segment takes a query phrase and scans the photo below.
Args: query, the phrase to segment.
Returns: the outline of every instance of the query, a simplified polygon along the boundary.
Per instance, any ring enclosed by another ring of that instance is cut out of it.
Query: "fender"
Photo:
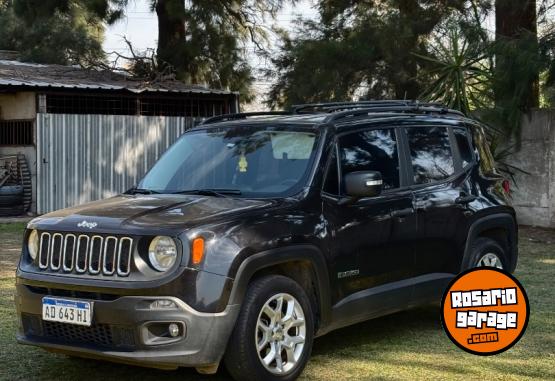
[[[518,251],[518,240],[516,220],[515,220],[514,216],[508,213],[498,213],[483,217],[472,223],[469,229],[465,247],[464,255],[462,263],[462,268],[466,268],[469,264],[467,262],[469,261],[471,248],[474,241],[481,233],[487,230],[495,228],[500,228],[505,229],[508,233],[508,239],[510,254],[509,272],[514,272],[517,263]]]
[[[327,265],[322,252],[316,247],[312,245],[296,245],[273,249],[257,253],[250,256],[243,261],[237,271],[230,297],[229,304],[241,304],[246,293],[248,285],[253,275],[258,271],[268,267],[292,261],[301,260],[308,260],[313,266],[317,284],[317,288],[316,293],[319,300],[320,310],[320,320],[319,331],[330,323],[331,317],[331,299],[330,288]]]

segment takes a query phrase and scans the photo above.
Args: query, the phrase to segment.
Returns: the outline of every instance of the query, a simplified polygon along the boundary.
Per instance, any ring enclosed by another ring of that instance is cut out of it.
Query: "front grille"
[[[42,232],[40,236],[38,263],[40,269],[56,272],[97,275],[99,274],[124,277],[129,275],[133,246],[133,239],[129,237],[123,237],[92,235],[77,235],[69,233],[58,233]]]
[[[125,350],[133,350],[136,344],[134,332],[132,327],[105,324],[94,324],[89,327],[56,322],[44,321],[38,315],[22,314],[22,325],[25,335],[35,337],[40,337],[45,338],[52,342],[69,345],[88,346]]]

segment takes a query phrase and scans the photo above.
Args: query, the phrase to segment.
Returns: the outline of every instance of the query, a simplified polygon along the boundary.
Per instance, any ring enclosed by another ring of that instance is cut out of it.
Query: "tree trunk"
[[[418,23],[414,23],[415,18],[419,15],[420,8],[418,2],[411,0],[400,0],[398,4],[400,25],[399,29],[404,38],[398,38],[398,50],[396,55],[398,60],[399,70],[392,79],[396,98],[399,99],[409,99],[413,100],[417,99],[421,91],[417,78],[417,73],[418,69],[416,60],[412,53],[418,41],[419,34],[418,27]]]
[[[185,0],[157,0],[155,8],[158,20],[158,40],[157,55],[162,66],[167,65],[171,65],[179,72],[185,61],[182,48],[185,41]]]
[[[515,95],[519,97],[518,104],[525,109],[539,107],[539,71],[534,69],[538,52],[536,0],[495,0],[496,41],[498,46],[496,57],[496,78],[502,78],[503,83],[497,86],[495,97],[498,104],[514,95],[510,91],[518,88],[523,89]],[[524,78],[508,78],[507,73],[516,72],[511,69],[511,65],[519,65],[522,60],[516,57],[523,54],[530,54],[530,64],[531,72]]]

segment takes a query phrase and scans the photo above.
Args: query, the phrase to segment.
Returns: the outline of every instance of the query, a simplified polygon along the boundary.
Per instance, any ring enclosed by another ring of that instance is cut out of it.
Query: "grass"
[[[17,235],[21,233],[24,229],[26,225],[26,223],[21,223],[17,222],[19,223],[0,223],[0,234],[4,233],[8,234],[11,233]]]
[[[531,316],[527,332],[518,344],[505,353],[490,357],[474,356],[461,351],[451,343],[442,330],[437,307],[428,307],[405,312],[367,322],[333,332],[315,341],[312,358],[302,376],[301,380],[485,380],[536,380],[555,379],[555,299],[553,295],[553,277],[555,273],[555,232],[529,229],[523,229],[521,236],[519,265],[515,274],[527,290],[531,304]],[[13,304],[14,273],[23,225],[0,226],[0,254],[2,262],[0,285],[0,380],[156,380],[181,381],[204,380],[220,381],[230,379],[223,369],[215,376],[200,376],[190,369],[181,369],[174,371],[162,371],[89,360],[74,359],[49,353],[37,348],[17,345],[14,338],[16,327],[16,317]]]

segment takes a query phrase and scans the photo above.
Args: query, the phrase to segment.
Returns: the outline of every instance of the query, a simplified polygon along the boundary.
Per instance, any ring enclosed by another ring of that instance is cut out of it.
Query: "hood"
[[[234,198],[223,198],[193,195],[121,195],[115,197],[53,212],[37,218],[30,223],[30,227],[46,230],[75,231],[106,233],[113,233],[124,232],[129,234],[130,230],[139,231],[149,230],[156,231],[167,229],[171,230],[182,231],[188,228],[217,221],[222,218],[229,218],[233,216],[276,205],[278,201]]]

